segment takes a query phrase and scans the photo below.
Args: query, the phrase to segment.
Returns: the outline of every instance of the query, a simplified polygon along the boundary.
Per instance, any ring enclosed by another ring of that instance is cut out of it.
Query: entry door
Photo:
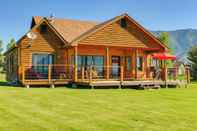
[[[119,77],[120,75],[120,56],[112,56],[111,60],[112,66],[112,77],[115,78]]]

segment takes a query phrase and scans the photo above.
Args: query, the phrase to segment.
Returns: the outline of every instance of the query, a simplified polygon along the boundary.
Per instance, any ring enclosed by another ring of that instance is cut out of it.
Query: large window
[[[131,57],[130,56],[126,56],[125,59],[126,71],[131,71]]]
[[[86,70],[87,68],[88,70],[89,66],[91,66],[95,67],[98,74],[99,75],[103,75],[104,69],[104,57],[102,56],[85,56],[81,55],[77,57],[78,67],[78,71],[81,71],[81,67],[85,67]],[[74,60],[74,57],[73,58]]]
[[[38,53],[32,55],[32,63],[34,72],[42,74],[47,74],[48,70],[48,66],[46,65],[53,64],[54,62],[54,56],[51,54],[43,54],[45,53],[41,54],[36,54]]]
[[[53,64],[53,55],[51,54],[46,54],[42,53],[44,54],[33,54],[32,57],[32,64],[35,65],[46,65]]]
[[[138,71],[143,71],[143,57],[142,56],[138,56],[137,59],[137,67]]]

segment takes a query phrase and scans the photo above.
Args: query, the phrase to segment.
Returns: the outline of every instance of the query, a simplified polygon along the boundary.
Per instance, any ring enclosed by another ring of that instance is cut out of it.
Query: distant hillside
[[[161,32],[168,32],[170,35],[170,44],[173,49],[174,49],[176,56],[181,57],[185,57],[188,50],[195,44],[197,44],[197,29],[181,29],[183,30],[167,31],[152,31],[154,35],[158,36]]]

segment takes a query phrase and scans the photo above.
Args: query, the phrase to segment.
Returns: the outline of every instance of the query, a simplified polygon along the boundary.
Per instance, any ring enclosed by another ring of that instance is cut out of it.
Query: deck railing
[[[122,71],[121,66],[112,66],[114,67],[110,66],[80,66],[82,67],[78,67],[78,79],[83,80],[88,80],[92,79],[93,80],[108,80],[113,79],[113,80],[117,79],[115,80],[119,80],[121,79],[120,76],[121,78],[121,73],[123,70]]]
[[[73,78],[73,66],[69,65],[27,65],[22,67],[22,79],[24,84],[26,80],[27,81],[34,81],[38,80],[43,81],[47,81],[52,82],[50,81],[55,81],[62,80],[60,81],[67,80],[72,80]]]
[[[179,69],[177,68],[167,68],[167,80],[174,80],[187,81],[185,82],[190,83],[190,68],[188,67],[186,67],[182,70],[185,70],[180,72],[182,73],[179,73]]]
[[[24,83],[27,81],[46,81],[50,83],[50,82],[61,81],[74,81],[76,80],[75,71],[74,65],[66,65],[56,64],[54,65],[30,65],[22,66],[22,82]],[[103,80],[117,80],[119,81],[136,80],[136,74],[133,74],[132,71],[126,71],[126,69],[122,66],[99,66],[93,65],[95,66],[85,66],[77,67],[77,81],[81,81],[81,82],[85,81],[89,82]],[[190,74],[189,68],[185,68],[185,70],[184,74],[180,75],[178,73],[178,69],[176,68],[162,68],[158,78],[155,78],[156,75],[151,75],[144,71],[143,78],[137,78],[143,80],[150,79],[154,80],[154,79],[167,81],[170,80],[184,80],[188,82],[189,84],[190,76],[189,72]],[[150,72],[149,70],[149,73],[153,73],[154,71]]]

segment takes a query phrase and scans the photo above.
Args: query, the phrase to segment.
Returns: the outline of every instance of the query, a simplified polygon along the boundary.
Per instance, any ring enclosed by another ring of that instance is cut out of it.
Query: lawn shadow
[[[4,81],[0,81],[0,86],[11,86],[7,83],[9,82]]]

